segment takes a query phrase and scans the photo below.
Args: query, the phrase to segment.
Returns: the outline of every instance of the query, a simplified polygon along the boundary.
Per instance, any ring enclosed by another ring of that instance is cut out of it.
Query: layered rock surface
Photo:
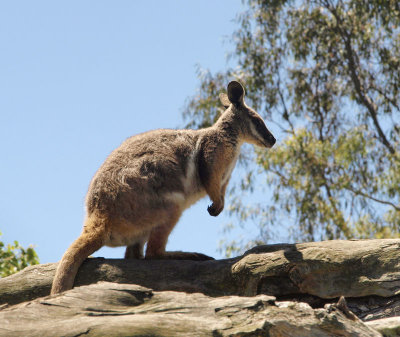
[[[161,261],[105,259],[87,259],[78,274],[74,289],[60,295],[48,297],[56,264],[47,264],[30,267],[17,274],[0,279],[0,336],[121,336],[380,336],[379,331],[386,336],[396,335],[400,325],[396,316],[400,314],[400,239],[386,240],[330,241],[299,244],[280,244],[255,247],[238,258],[210,261]],[[348,305],[334,305],[340,296],[344,296]]]

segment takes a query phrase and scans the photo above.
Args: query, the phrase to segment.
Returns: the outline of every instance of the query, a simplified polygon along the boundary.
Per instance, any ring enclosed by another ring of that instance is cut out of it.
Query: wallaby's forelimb
[[[207,165],[206,176],[203,182],[207,193],[211,199],[212,203],[207,209],[210,215],[215,216],[219,215],[224,208],[225,198],[225,193],[230,174],[226,177],[224,177],[225,170],[222,169],[218,166],[222,164],[216,160],[212,156],[227,157],[234,157],[230,148],[225,149],[219,149],[204,159],[210,163]]]

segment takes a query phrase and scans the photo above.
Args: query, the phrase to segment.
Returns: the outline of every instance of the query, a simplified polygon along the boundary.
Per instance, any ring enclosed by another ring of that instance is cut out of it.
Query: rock
[[[309,295],[322,299],[333,299],[341,297],[362,297],[376,295],[380,297],[391,297],[400,294],[400,239],[345,241],[338,240],[297,244],[286,244],[259,246],[247,252],[242,256],[232,259],[205,261],[140,260],[106,259],[101,258],[87,259],[78,272],[75,285],[86,285],[100,281],[136,284],[160,291],[164,290],[183,291],[191,293],[199,292],[212,296],[234,295],[249,296],[264,294],[281,297],[299,295]],[[29,267],[19,273],[0,280],[0,304],[5,303],[14,304],[49,294],[52,280],[57,264],[46,264]]]
[[[79,271],[74,285],[76,286],[92,284],[101,281],[136,284],[160,291],[165,290],[183,291],[191,293],[198,292],[213,296],[225,295],[238,293],[230,269],[236,259],[213,261],[159,260],[133,260],[117,259],[89,258],[84,262]],[[0,303],[15,304],[50,294],[51,284],[58,264],[43,264],[29,267],[18,273],[0,280]]]
[[[370,327],[378,331],[385,337],[393,337],[400,336],[400,317],[390,317],[388,318],[378,319],[378,320],[367,322],[366,324]]]
[[[76,278],[75,286],[92,285],[91,287],[79,287],[57,297],[40,298],[48,295],[57,264],[48,264],[29,267],[18,273],[0,280],[0,311],[9,327],[24,329],[34,325],[38,335],[52,335],[40,327],[40,314],[58,327],[64,317],[78,332],[61,334],[74,336],[85,331],[81,323],[88,335],[95,335],[98,328],[87,323],[102,310],[107,314],[101,315],[111,322],[90,321],[103,327],[101,331],[110,331],[119,324],[126,325],[128,330],[139,323],[144,325],[151,333],[155,332],[139,313],[145,310],[154,322],[159,319],[167,326],[170,318],[173,325],[177,325],[180,318],[191,329],[197,324],[204,335],[217,336],[233,335],[236,328],[250,329],[248,334],[240,331],[235,336],[292,336],[284,331],[284,326],[291,330],[297,324],[298,332],[295,336],[315,336],[307,332],[311,325],[316,336],[324,336],[323,327],[333,336],[332,331],[343,331],[337,325],[351,329],[360,329],[366,325],[361,321],[370,321],[371,327],[366,330],[370,333],[380,319],[397,316],[400,310],[400,239],[331,241],[296,244],[280,244],[255,247],[237,258],[209,261],[135,260],[88,258],[81,267]],[[255,303],[260,300],[263,304],[261,316],[246,307],[238,298]],[[159,312],[148,311],[146,304],[153,303],[154,299],[159,299]],[[118,295],[116,300],[109,300],[110,292],[121,294],[131,294],[131,300]],[[181,312],[176,308],[169,313],[168,301],[181,304]],[[226,325],[215,325],[215,315],[219,316],[221,322],[231,322]],[[226,302],[216,305],[219,300],[237,303],[226,309]],[[132,292],[142,294],[143,304],[138,300]],[[10,313],[22,318],[20,326]],[[234,320],[244,317],[240,324],[230,321],[232,315]],[[208,321],[204,326],[200,322],[204,314]],[[165,336],[174,335],[171,331],[161,334]],[[86,307],[98,308],[91,313]],[[136,309],[134,316],[127,308]],[[110,282],[100,285],[94,285],[100,281]],[[81,302],[92,303],[84,308]],[[272,302],[268,296],[274,296],[276,302]],[[102,308],[94,306],[97,300]],[[94,292],[98,299],[93,302]],[[136,306],[131,301],[139,301]],[[0,328],[3,321],[0,317]]]
[[[352,297],[375,295],[386,297],[400,294],[400,239],[386,239],[384,240],[354,240],[348,241],[336,240],[310,243],[260,246],[248,251],[233,267],[233,273],[241,282],[245,295],[260,293],[272,294],[277,296],[292,293],[304,293],[314,295],[321,298]]]
[[[364,321],[369,321],[387,317],[397,316],[400,312],[400,297],[398,294],[397,296],[387,297],[370,296],[355,298],[347,298],[348,305],[350,310],[355,313],[358,317]]]
[[[215,298],[198,293],[189,294],[182,292],[165,291],[159,292],[135,285],[102,282],[88,286],[78,287],[59,295],[39,299],[0,310],[0,336],[15,337],[26,336],[39,337],[62,336],[178,336],[272,336],[322,337],[345,336],[381,336],[378,332],[359,321],[350,320],[338,310],[313,309],[305,303],[285,302],[276,302],[274,297],[263,295],[251,297],[227,296]]]

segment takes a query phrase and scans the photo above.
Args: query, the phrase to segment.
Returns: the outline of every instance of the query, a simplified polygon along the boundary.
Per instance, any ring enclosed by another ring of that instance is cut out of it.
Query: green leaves
[[[19,245],[18,241],[14,241],[14,243],[5,245],[1,240],[0,243],[0,277],[5,277],[15,273],[21,270],[30,265],[34,265],[39,263],[39,259],[33,247],[24,248]],[[0,236],[1,238],[1,231]]]
[[[284,1],[248,0],[248,9],[238,17],[239,28],[233,35],[236,45],[233,55],[239,68],[201,78],[201,94],[188,102],[185,116],[193,127],[210,125],[218,114],[217,95],[229,78],[236,77],[245,83],[249,103],[270,123],[279,127],[279,133],[271,127],[279,142],[268,153],[256,151],[255,157],[245,148],[242,158],[248,172],[260,172],[260,175],[249,174],[245,183],[237,182],[230,213],[242,224],[251,220],[260,224],[259,236],[253,239],[260,241],[270,240],[272,236],[265,229],[285,228],[285,235],[293,240],[310,240],[346,238],[395,237],[400,233],[400,11],[398,1],[371,1],[367,3],[354,0],[336,1],[325,0],[305,1]],[[261,185],[270,190],[271,198],[265,198],[257,205],[246,206],[241,200],[240,189],[250,191]],[[245,244],[237,242],[229,246],[231,253]]]

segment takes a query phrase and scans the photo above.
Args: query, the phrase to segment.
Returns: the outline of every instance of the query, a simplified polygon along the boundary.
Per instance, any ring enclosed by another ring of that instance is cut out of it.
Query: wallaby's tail
[[[64,254],[57,268],[55,276],[52,285],[51,294],[56,294],[71,289],[74,283],[75,277],[80,266],[87,257],[102,247],[105,241],[106,231],[105,220],[101,218],[91,215],[86,221],[82,234],[71,245]]]

